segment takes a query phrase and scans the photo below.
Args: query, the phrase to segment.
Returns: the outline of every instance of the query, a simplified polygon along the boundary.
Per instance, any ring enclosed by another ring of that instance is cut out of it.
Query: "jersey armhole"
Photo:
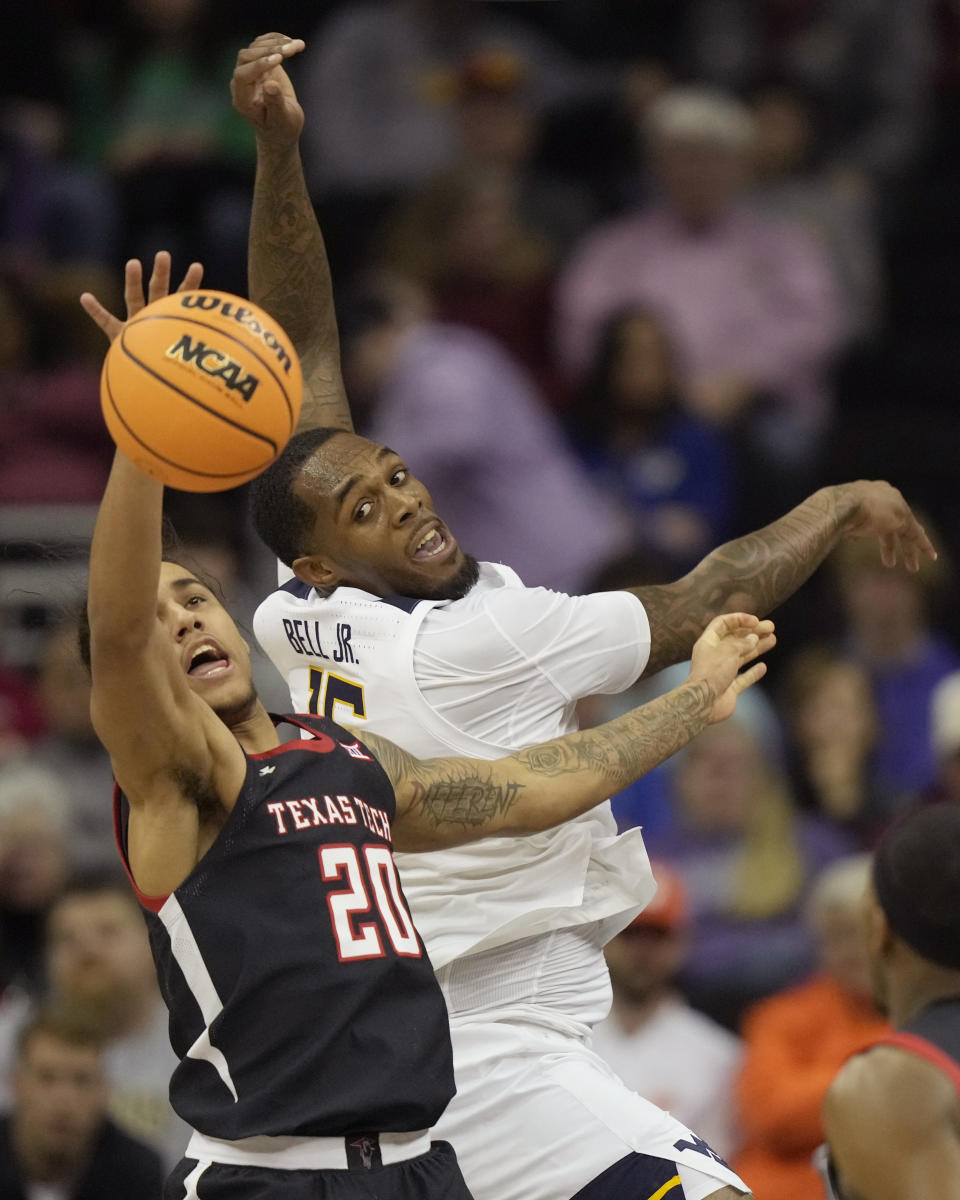
[[[946,1074],[951,1081],[960,1100],[960,1064],[932,1043],[917,1035],[903,1032],[895,1032],[882,1037],[874,1046],[886,1045],[902,1049],[932,1064]]]

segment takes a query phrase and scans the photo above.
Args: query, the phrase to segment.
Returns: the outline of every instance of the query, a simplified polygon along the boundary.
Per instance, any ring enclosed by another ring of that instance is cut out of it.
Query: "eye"
[[[205,596],[199,595],[193,595],[187,599],[186,604],[187,607],[194,607],[207,601]]]
[[[406,482],[409,476],[408,470],[404,467],[399,467],[392,473],[390,480],[391,486],[399,486]]]
[[[355,510],[354,517],[355,521],[363,521],[369,516],[373,509],[373,505],[372,501],[367,500],[360,503]]]

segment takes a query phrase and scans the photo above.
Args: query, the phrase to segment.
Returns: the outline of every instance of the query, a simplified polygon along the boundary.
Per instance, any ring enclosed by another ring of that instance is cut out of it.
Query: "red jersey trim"
[[[883,1037],[874,1045],[889,1045],[900,1048],[926,1060],[944,1072],[951,1080],[960,1097],[960,1067],[955,1060],[924,1038],[911,1033],[893,1033]]]
[[[293,750],[306,750],[318,753],[327,754],[336,748],[337,743],[324,734],[316,734],[312,740],[306,739],[288,742],[262,752],[248,753],[247,757],[253,760],[259,760],[272,757],[281,753]]]
[[[157,914],[169,898],[169,894],[161,897],[149,896],[140,890],[131,872],[126,850],[123,841],[123,833],[121,825],[121,798],[122,794],[118,784],[114,782],[113,798],[114,830],[115,839],[122,864],[132,888],[139,902],[146,908]]]

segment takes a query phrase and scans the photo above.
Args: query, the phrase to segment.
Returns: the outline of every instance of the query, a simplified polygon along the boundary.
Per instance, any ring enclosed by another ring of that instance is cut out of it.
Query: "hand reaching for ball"
[[[168,295],[170,290],[171,258],[169,251],[161,250],[156,253],[146,295],[143,289],[143,271],[141,261],[133,258],[126,263],[124,275],[124,294],[126,310],[126,322],[109,312],[92,293],[86,292],[80,296],[80,303],[84,310],[103,332],[111,343],[120,335],[126,323],[149,303]],[[192,262],[178,288],[180,292],[198,288],[202,281],[204,267],[198,262]]]

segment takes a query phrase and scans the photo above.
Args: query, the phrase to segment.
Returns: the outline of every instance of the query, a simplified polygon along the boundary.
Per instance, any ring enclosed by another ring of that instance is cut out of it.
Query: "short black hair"
[[[933,963],[960,971],[960,807],[947,803],[937,803],[918,809],[895,823],[883,836],[875,854],[873,876],[877,898],[893,932],[916,952]]]
[[[174,526],[168,517],[164,515],[162,527],[162,559],[166,562],[175,562],[192,570],[200,582],[222,601],[222,591],[218,582],[209,574],[189,561],[190,556],[184,554],[182,544]],[[70,617],[76,624],[77,644],[80,659],[89,674],[91,670],[90,628],[87,596],[85,593],[77,603]]]
[[[250,509],[252,521],[259,536],[276,557],[289,567],[305,553],[314,522],[314,511],[294,493],[294,483],[304,465],[317,449],[333,437],[348,431],[338,427],[320,427],[295,434],[280,455],[252,484],[250,490]]]

